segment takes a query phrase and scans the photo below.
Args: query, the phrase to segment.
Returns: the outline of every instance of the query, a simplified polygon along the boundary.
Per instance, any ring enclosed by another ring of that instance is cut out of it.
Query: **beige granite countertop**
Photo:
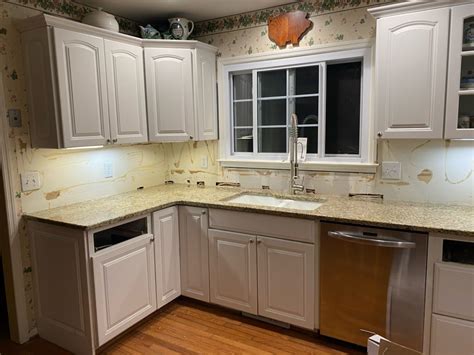
[[[249,192],[262,194],[262,190],[256,191],[227,187],[209,187],[201,188],[177,184],[172,185],[162,185],[100,199],[70,205],[63,207],[24,214],[25,218],[63,225],[88,230],[109,225],[128,218],[145,214],[163,208],[178,204],[196,206],[231,209],[250,212],[272,214],[357,224],[370,225],[416,231],[424,231],[454,234],[474,237],[474,206],[466,206],[435,204],[428,204],[373,200],[364,200],[346,197],[311,195],[297,196],[296,198],[309,200],[324,201],[323,205],[316,210],[306,211],[283,208],[244,205],[226,202],[229,198],[245,192]],[[283,196],[270,192],[264,193]]]

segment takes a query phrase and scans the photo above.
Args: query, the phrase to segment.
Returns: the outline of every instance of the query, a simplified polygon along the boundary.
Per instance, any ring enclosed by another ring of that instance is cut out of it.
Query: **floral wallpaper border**
[[[83,18],[84,15],[93,10],[93,8],[82,4],[77,3],[71,0],[5,0],[5,2],[19,5],[40,10],[46,13],[63,16],[79,21]],[[120,32],[135,36],[139,35],[138,25],[134,21],[121,17],[115,16],[120,26]]]
[[[304,11],[309,13],[310,17],[326,13],[335,12],[365,6],[372,6],[377,4],[381,4],[389,2],[393,2],[393,0],[311,0],[307,1],[301,1],[288,4],[236,15],[210,20],[195,23],[194,37],[198,37],[218,33],[243,29],[260,25],[266,24],[269,18],[280,14],[298,10]]]

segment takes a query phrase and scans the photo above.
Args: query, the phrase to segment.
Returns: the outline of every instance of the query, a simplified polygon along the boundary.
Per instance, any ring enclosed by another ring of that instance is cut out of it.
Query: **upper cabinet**
[[[450,45],[449,54],[449,62],[446,107],[445,138],[449,139],[456,138],[474,138],[474,3],[460,6],[453,7],[451,15]]]
[[[149,132],[150,141],[160,142],[217,139],[216,65],[215,61],[216,51],[214,47],[196,42],[189,49],[189,45],[183,46],[182,42],[148,41],[144,43]]]
[[[446,8],[437,9],[397,15],[391,15],[378,19],[377,24],[376,47],[376,70],[377,74],[376,95],[376,111],[378,136],[382,138],[423,138],[430,139],[443,137],[443,122],[445,107],[445,93],[450,9]]]
[[[62,148],[134,143],[217,139],[216,48],[196,41],[145,40],[47,15],[40,15],[19,22],[19,28],[22,33],[22,42],[29,98],[31,136],[32,146],[36,148]]]
[[[402,4],[394,4],[369,10],[377,19],[376,52],[376,112],[377,137],[387,139],[433,139],[474,138],[474,5],[470,4],[461,5],[455,4],[450,7],[438,3],[422,4],[413,2]]]

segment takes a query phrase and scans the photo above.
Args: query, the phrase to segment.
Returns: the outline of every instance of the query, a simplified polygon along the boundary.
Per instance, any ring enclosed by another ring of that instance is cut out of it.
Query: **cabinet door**
[[[149,139],[156,142],[171,141],[186,141],[194,138],[194,111],[192,65],[192,59],[191,50],[187,49],[155,48],[145,48],[146,81]]]
[[[464,31],[470,26],[474,26],[474,4],[468,4],[460,6],[453,6],[451,14],[450,45],[447,89],[445,139],[454,139],[458,138],[470,139],[474,138],[474,87],[472,83],[461,83],[462,78],[472,77],[469,72],[474,73],[474,41],[468,43]]]
[[[210,279],[210,299],[212,303],[243,311],[257,315],[257,273],[256,238],[250,235],[216,230],[209,230],[209,257]]]
[[[148,141],[146,116],[145,87],[144,78],[143,49],[138,45],[133,45],[104,39],[105,47],[109,109],[111,136],[113,143],[136,143]]]
[[[258,269],[258,305],[259,315],[289,323],[303,328],[314,329],[314,246],[309,244],[264,237],[257,237]]]
[[[203,301],[209,302],[209,274],[208,233],[208,226],[207,209],[195,207],[179,206],[179,213],[180,255],[181,281],[181,285],[182,295]]]
[[[157,307],[159,308],[170,302],[181,295],[180,266],[179,240],[178,207],[172,207],[153,213],[153,231],[155,238],[155,256],[156,278],[157,300]]]
[[[442,138],[444,123],[448,36],[449,32],[449,8],[431,10],[386,17],[377,21],[377,34],[376,38],[377,60],[376,115],[378,122],[378,136],[384,138]]]
[[[58,28],[54,28],[54,36],[57,70],[57,80],[63,135],[63,147],[70,147],[104,145],[110,138],[105,64],[104,47],[104,42],[102,38]]]
[[[214,140],[218,138],[217,117],[217,99],[216,76],[216,56],[214,52],[205,50],[198,49],[196,52],[196,77],[195,86],[196,108],[197,140]]]
[[[98,345],[100,346],[156,310],[155,268],[152,238],[152,234],[147,234],[109,248],[97,253],[92,257],[97,318]]]
[[[437,315],[433,315],[432,317],[430,355],[470,355],[474,354],[474,322],[465,321],[454,318],[446,317]]]

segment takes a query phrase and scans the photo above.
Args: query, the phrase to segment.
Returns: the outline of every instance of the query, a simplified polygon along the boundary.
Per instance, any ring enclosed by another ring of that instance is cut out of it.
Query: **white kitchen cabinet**
[[[192,55],[190,49],[176,48],[145,48],[145,57],[149,131],[150,141],[186,141],[194,138],[195,127],[193,90]]]
[[[97,323],[98,346],[102,345],[156,310],[157,306],[156,301],[155,272],[153,244],[153,235],[145,234],[99,252],[92,256]]]
[[[54,27],[54,49],[56,56],[56,67],[59,101],[59,106],[61,118],[63,143],[64,147],[69,147],[103,145],[110,139],[110,133],[107,101],[107,88],[104,47],[103,39],[99,37]]]
[[[183,295],[203,301],[209,302],[209,262],[208,239],[208,222],[207,209],[203,208],[186,206],[179,206],[180,259],[181,281],[181,291]]]
[[[210,280],[210,302],[253,314],[257,314],[257,266],[256,243],[256,237],[244,234],[210,229],[209,232],[209,258]]]
[[[257,236],[258,262],[258,309],[260,315],[309,329],[314,329],[314,282],[315,278],[314,245],[265,237]]]
[[[217,139],[217,103],[216,80],[216,53],[213,47],[193,41],[183,41],[172,43],[160,40],[154,41],[144,41],[148,122],[149,128],[149,140],[156,142],[203,140]]]
[[[474,86],[460,83],[461,78],[469,76],[469,72],[474,73],[474,43],[464,43],[464,32],[469,23],[474,27],[474,4],[467,4],[453,7],[451,13],[450,43],[446,106],[445,139],[474,139]]]
[[[474,354],[474,322],[471,322],[453,318],[437,315],[433,315],[432,320],[430,355],[470,355]]]
[[[446,7],[394,15],[390,10],[385,14],[372,11],[375,16],[381,16],[377,21],[376,46],[376,107],[377,129],[379,138],[389,139],[400,138],[413,138],[428,139],[443,138],[448,52],[450,8]]]
[[[130,44],[104,39],[105,51],[109,111],[111,139],[113,143],[123,144],[148,142],[146,107],[144,75],[143,52],[141,45]]]
[[[155,239],[155,255],[157,302],[157,307],[160,308],[181,295],[180,263],[179,238],[178,207],[171,207],[153,213],[153,231]]]

